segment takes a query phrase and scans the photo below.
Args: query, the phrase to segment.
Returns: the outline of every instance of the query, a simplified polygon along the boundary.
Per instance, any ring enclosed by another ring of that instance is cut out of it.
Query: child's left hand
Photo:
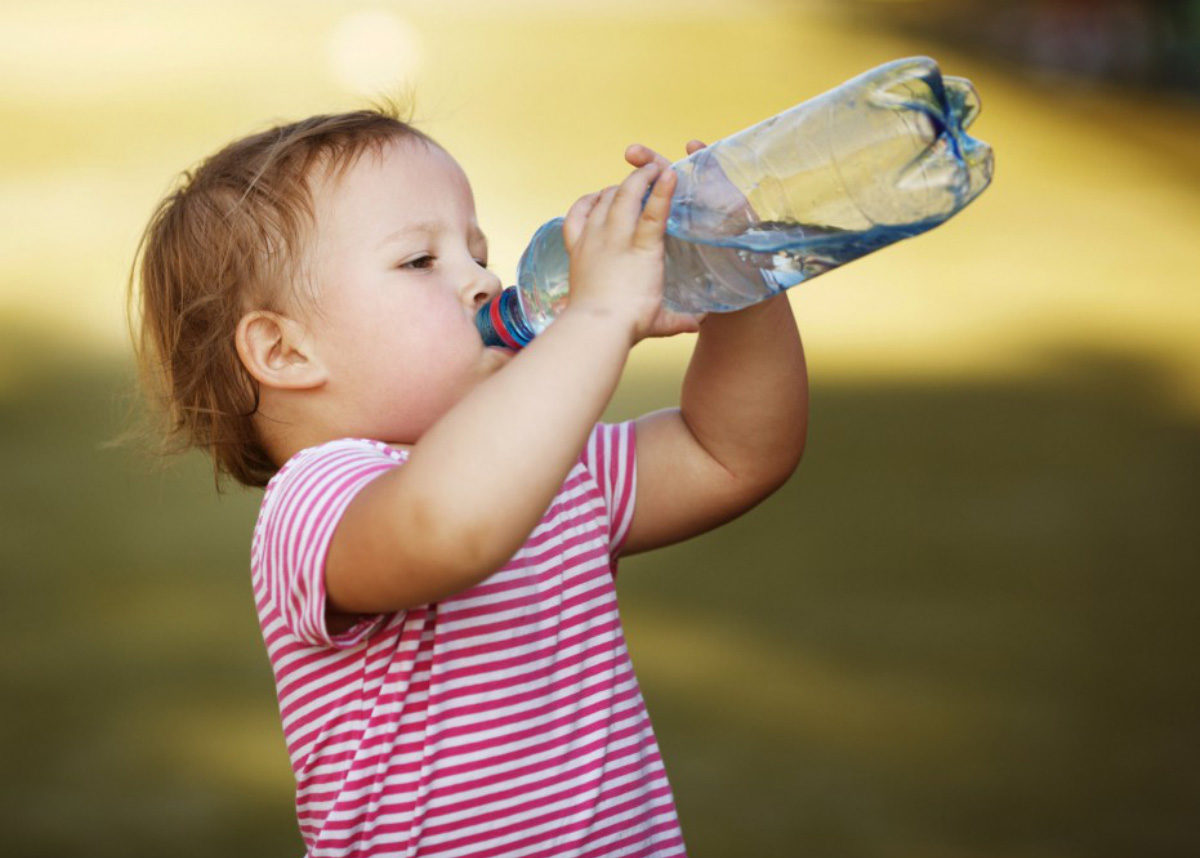
[[[571,206],[562,223],[562,239],[570,259],[570,291],[568,313],[579,307],[596,315],[629,322],[630,346],[648,336],[664,336],[698,328],[698,321],[689,315],[672,313],[663,306],[665,257],[664,234],[676,177],[673,171],[662,169],[655,161],[633,171],[622,183],[582,197]]]
[[[699,323],[704,320],[707,314],[685,314],[675,313],[662,309],[649,335],[653,337],[668,336],[682,332],[697,332]],[[628,146],[625,152],[626,161],[631,165],[639,168],[652,162],[657,162],[663,170],[671,168],[671,163],[666,157],[643,145],[635,143]],[[706,144],[701,141],[694,139],[687,143],[685,147],[688,155],[705,148]]]

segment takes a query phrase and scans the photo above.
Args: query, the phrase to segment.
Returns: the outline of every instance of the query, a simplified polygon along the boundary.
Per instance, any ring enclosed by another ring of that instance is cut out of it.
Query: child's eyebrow
[[[411,233],[421,232],[427,234],[436,234],[442,231],[442,223],[430,220],[411,223],[389,234],[382,239],[376,247],[381,248],[393,241]],[[486,235],[476,226],[471,226],[468,230],[471,238],[480,241],[486,248],[489,243]]]

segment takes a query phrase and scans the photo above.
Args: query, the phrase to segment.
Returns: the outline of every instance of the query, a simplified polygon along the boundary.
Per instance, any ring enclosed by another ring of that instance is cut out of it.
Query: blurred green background
[[[498,272],[508,281],[531,230],[583,194],[622,177],[624,145],[638,140],[679,158],[687,138],[718,139],[889,59],[922,53],[977,84],[985,107],[973,131],[997,151],[994,187],[952,222],[793,291],[813,381],[810,442],[803,466],[781,492],[739,521],[690,543],[625,561],[619,590],[630,645],[666,760],[692,856],[1087,858],[1200,855],[1196,601],[1200,586],[1200,117],[1197,3],[669,2],[235,2],[47,1],[0,6],[0,506],[0,683],[0,823],[6,856],[299,856],[291,779],[248,582],[248,548],[258,492],[215,493],[207,461],[193,455],[161,467],[141,450],[103,446],[129,423],[135,400],[122,294],[139,232],[176,174],[235,137],[312,113],[357,108],[381,92],[415,92],[417,124],[445,144],[471,176]],[[674,402],[692,342],[681,338],[638,346],[609,416],[616,420]]]

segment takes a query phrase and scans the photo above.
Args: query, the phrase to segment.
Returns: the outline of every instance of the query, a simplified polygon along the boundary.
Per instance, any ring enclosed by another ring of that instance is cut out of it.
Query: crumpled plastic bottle
[[[991,147],[965,133],[980,111],[979,97],[967,79],[942,75],[936,62],[926,56],[888,62],[812,99],[701,150],[671,166],[679,174],[666,231],[664,305],[673,310],[694,313],[733,311],[764,300],[782,291],[899,240],[923,233],[958,213],[989,185],[994,168]],[[538,229],[519,262],[516,284],[479,309],[475,321],[486,344],[520,349],[552,322],[569,301],[569,259],[562,237],[562,218],[555,218]]]

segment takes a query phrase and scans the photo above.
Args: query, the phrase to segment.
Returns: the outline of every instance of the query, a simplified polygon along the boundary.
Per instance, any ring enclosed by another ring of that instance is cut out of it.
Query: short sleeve
[[[336,637],[329,632],[326,620],[325,562],[334,531],[349,503],[370,481],[404,461],[400,453],[382,443],[363,440],[340,440],[302,451],[286,463],[266,487],[254,535],[251,564],[260,613],[273,609],[289,633],[306,644],[342,648],[361,644],[380,624],[382,617],[367,617]]]
[[[633,518],[636,490],[635,443],[636,437],[634,420],[616,424],[597,423],[588,439],[580,460],[596,481],[604,497],[609,517],[610,554],[614,557],[618,556],[623,546]]]

